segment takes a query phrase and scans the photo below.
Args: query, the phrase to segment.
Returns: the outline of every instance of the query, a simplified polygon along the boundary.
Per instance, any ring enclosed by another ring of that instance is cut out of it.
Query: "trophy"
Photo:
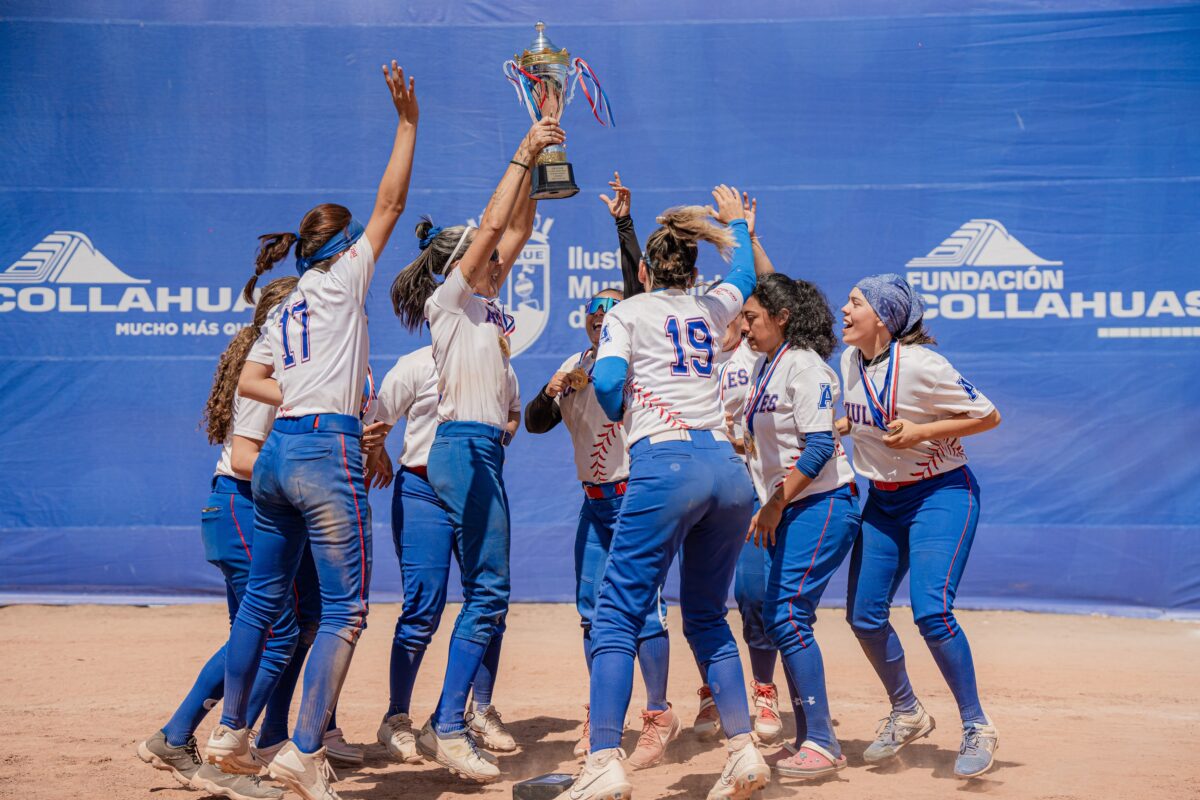
[[[591,67],[581,58],[571,59],[567,50],[557,48],[544,33],[545,25],[539,21],[535,26],[537,33],[531,45],[520,55],[504,63],[504,74],[516,90],[519,102],[525,107],[535,123],[547,115],[560,119],[565,106],[572,100],[576,84],[581,87],[595,117],[601,125],[615,125],[608,99]],[[564,145],[550,145],[540,153],[531,173],[531,199],[556,199],[574,196],[578,191]]]

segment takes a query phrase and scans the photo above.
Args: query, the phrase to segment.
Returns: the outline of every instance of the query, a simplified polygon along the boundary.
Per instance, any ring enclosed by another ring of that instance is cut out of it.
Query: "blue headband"
[[[433,226],[428,232],[419,242],[419,248],[422,252],[429,247],[434,240],[444,229],[442,226]]]
[[[297,248],[296,261],[297,272],[302,275],[312,266],[341,253],[353,246],[364,233],[364,226],[353,217],[346,228],[328,240],[317,252],[306,258],[301,258]]]
[[[855,285],[894,337],[899,336],[910,331],[923,316],[925,306],[922,297],[916,293],[903,277],[893,272],[864,278]]]

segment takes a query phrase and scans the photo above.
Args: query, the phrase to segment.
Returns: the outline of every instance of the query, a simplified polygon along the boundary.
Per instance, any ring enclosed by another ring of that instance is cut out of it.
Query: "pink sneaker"
[[[844,755],[835,757],[830,751],[811,741],[806,740],[795,754],[789,758],[778,761],[773,767],[782,776],[804,779],[812,779],[832,775],[846,766],[847,761]]]
[[[756,714],[754,724],[754,731],[760,743],[767,745],[773,745],[779,741],[783,733],[783,727],[778,708],[778,693],[775,684],[761,684],[757,682],[752,682],[754,693],[754,703]]]
[[[720,734],[721,728],[719,713],[712,698],[711,690],[706,684],[697,691],[700,698],[700,707],[693,724],[693,730],[701,739],[711,739]]]
[[[647,709],[642,712],[643,728],[635,749],[626,761],[632,769],[643,769],[655,766],[664,759],[666,746],[679,736],[682,726],[678,718],[668,703],[668,709],[652,711]]]
[[[590,750],[590,705],[585,704],[585,718],[581,735],[574,748],[574,756],[577,758],[586,758]]]

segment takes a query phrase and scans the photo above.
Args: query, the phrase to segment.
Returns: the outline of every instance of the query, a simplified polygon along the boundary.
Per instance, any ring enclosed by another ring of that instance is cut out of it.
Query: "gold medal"
[[[569,386],[577,392],[583,389],[589,384],[589,377],[586,371],[577,366],[567,374],[566,379]]]
[[[743,444],[746,454],[750,456],[756,456],[756,451],[754,436],[748,431],[744,431],[743,436]]]
[[[509,358],[511,353],[510,346],[507,337],[503,335],[498,335],[498,341],[499,347],[502,354],[505,359]]]

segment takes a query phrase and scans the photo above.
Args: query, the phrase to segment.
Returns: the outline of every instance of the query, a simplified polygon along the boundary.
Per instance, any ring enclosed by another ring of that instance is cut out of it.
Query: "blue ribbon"
[[[353,217],[346,228],[326,242],[317,252],[306,258],[301,258],[297,249],[296,266],[298,273],[302,275],[312,266],[341,253],[353,246],[363,234],[366,228]]]
[[[444,229],[442,226],[434,226],[429,231],[426,236],[421,239],[419,243],[419,248],[422,252],[429,247],[434,240]]]

